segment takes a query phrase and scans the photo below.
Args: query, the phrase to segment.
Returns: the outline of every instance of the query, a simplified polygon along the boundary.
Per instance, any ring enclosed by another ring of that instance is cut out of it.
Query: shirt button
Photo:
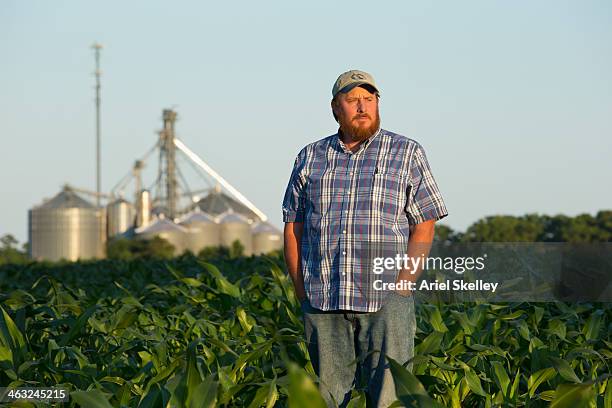
[[[345,274],[346,276],[346,272],[342,272],[343,277]]]
[[[345,210],[345,213],[348,214],[349,212],[349,210]]]
[[[348,195],[352,194],[351,193],[351,191],[348,191]]]
[[[352,171],[350,171],[350,175],[353,175],[355,173]]]
[[[346,230],[343,230],[343,234],[346,234]]]
[[[346,251],[343,251],[343,255],[346,255]]]

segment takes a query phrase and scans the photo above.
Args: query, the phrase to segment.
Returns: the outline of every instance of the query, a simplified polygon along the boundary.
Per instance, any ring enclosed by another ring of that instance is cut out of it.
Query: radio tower
[[[100,147],[101,130],[100,117],[100,110],[101,100],[100,96],[101,86],[100,79],[101,75],[100,66],[100,50],[102,49],[102,45],[98,43],[94,43],[91,47],[94,51],[96,68],[95,72],[96,84],[96,96],[95,100],[96,106],[96,194],[96,206],[100,208],[101,190]]]

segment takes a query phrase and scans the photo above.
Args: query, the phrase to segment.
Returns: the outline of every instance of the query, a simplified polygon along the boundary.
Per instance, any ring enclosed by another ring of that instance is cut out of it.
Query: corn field
[[[62,265],[33,264],[24,266],[5,266],[0,271],[0,387],[62,386],[70,391],[70,402],[53,404],[74,407],[323,407],[316,380],[303,340],[300,308],[279,256],[204,260],[188,255],[171,260],[102,261]],[[417,334],[413,372],[390,360],[399,401],[394,406],[487,407],[612,407],[612,380],[610,376],[612,312],[609,304],[576,303],[466,304],[422,304],[417,305]],[[367,394],[362,390],[354,389],[350,407],[366,407]],[[49,406],[39,402],[23,403],[17,406]]]

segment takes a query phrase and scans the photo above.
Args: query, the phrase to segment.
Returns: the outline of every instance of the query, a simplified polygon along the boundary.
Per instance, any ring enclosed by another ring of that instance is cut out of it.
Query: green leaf
[[[106,397],[101,391],[97,389],[86,391],[75,391],[70,394],[71,398],[83,408],[113,408]]]
[[[198,386],[203,382],[199,371],[197,367],[197,359],[196,350],[198,342],[197,340],[189,344],[187,351],[187,360],[186,375],[183,377],[184,381],[184,386],[187,391],[187,396],[186,401],[187,405],[192,406],[197,402],[199,397],[196,393],[202,391]]]
[[[491,363],[495,380],[504,397],[506,397],[509,391],[510,380],[506,371],[503,364],[497,361],[492,361]]]
[[[443,332],[443,333],[448,331],[448,329],[444,322],[440,313],[440,310],[436,307],[435,307],[430,310],[430,319],[429,323],[432,325],[433,329],[439,332]]]
[[[600,309],[596,309],[590,316],[582,330],[582,332],[585,336],[586,340],[592,340],[597,339],[601,328],[602,318],[604,311]]]
[[[60,341],[59,345],[64,346],[68,345],[81,331],[87,322],[90,316],[96,311],[97,307],[98,306],[94,305],[88,308],[77,318],[75,322],[70,329],[69,332],[64,335]]]
[[[534,312],[532,316],[533,316],[534,325],[537,326],[538,326],[544,314],[545,309],[537,306],[534,306]]]
[[[521,316],[525,313],[523,310],[518,310],[514,312],[506,315],[499,316],[500,319],[505,320],[512,320],[516,319]]]
[[[288,408],[327,408],[327,406],[317,387],[304,370],[294,365],[290,366],[289,381],[289,387]]]
[[[567,329],[565,324],[561,321],[557,319],[554,319],[548,322],[548,331],[552,334],[553,334],[557,335],[560,339],[565,340],[566,336],[566,333]]]
[[[254,325],[249,321],[249,319],[243,307],[238,307],[236,311],[236,314],[242,327],[245,332],[245,333],[249,333]]]
[[[549,402],[553,400],[555,395],[555,391],[553,390],[547,390],[539,393],[538,394],[539,399],[544,400],[542,401],[547,401]]]
[[[9,347],[1,344],[0,345],[0,366],[2,365],[1,363],[6,362],[12,363],[13,359],[13,355]]]
[[[419,344],[415,348],[415,353],[425,355],[435,353],[440,350],[440,346],[443,338],[444,337],[444,333],[437,331],[435,331],[430,334]]]
[[[170,393],[170,399],[169,404],[173,407],[187,407],[187,391],[185,385],[185,380],[183,375],[179,372],[177,372],[166,382],[165,387]]]
[[[163,407],[167,405],[164,402],[164,395],[162,390],[159,384],[155,384],[146,394],[142,396],[140,403],[138,404],[138,408],[154,408],[162,406]]]
[[[265,402],[265,407],[269,408],[273,407],[276,402],[278,398],[278,392],[276,386],[276,378],[267,383],[262,385],[257,391],[255,396],[247,408],[260,408]]]
[[[451,314],[459,323],[463,330],[465,334],[472,334],[475,328],[475,327],[471,321],[464,312],[459,312],[455,310],[451,310]]]
[[[562,359],[551,357],[551,361],[554,367],[557,371],[565,380],[574,382],[575,383],[581,383],[581,380],[577,376],[572,368],[568,362]]]
[[[23,336],[14,322],[5,310],[0,305],[0,309],[2,312],[0,322],[0,344],[5,346],[9,348],[14,351],[24,348],[26,344]]]
[[[195,387],[190,394],[190,408],[212,408],[217,406],[217,398],[218,382],[213,380],[215,374],[210,374],[205,380]]]
[[[217,287],[220,291],[220,292],[236,298],[239,298],[241,294],[239,287],[236,286],[228,281],[222,274],[214,265],[204,262],[199,263],[214,277]]]
[[[545,368],[538,371],[531,375],[528,380],[528,390],[530,398],[533,397],[539,385],[544,382],[554,377],[556,373],[555,369],[551,367]]]
[[[367,400],[365,393],[366,392],[360,391],[354,391],[353,393],[355,394],[349,402],[346,407],[347,408],[366,408]]]
[[[470,368],[464,369],[465,377],[464,377],[470,390],[475,393],[481,396],[486,397],[487,393],[483,390],[480,379],[474,370]]]
[[[199,287],[203,285],[204,284],[200,281],[194,278],[189,277],[186,277],[181,279],[181,281],[187,285],[193,287]]]
[[[520,380],[520,367],[517,371],[508,396],[512,400],[515,396],[518,389],[519,384]]]
[[[530,332],[527,323],[524,321],[526,320],[522,320],[517,323],[519,333],[521,337],[528,341],[530,340]]]
[[[442,406],[434,400],[430,398],[421,382],[414,375],[395,360],[387,356],[387,358],[394,381],[395,389],[398,399],[407,406],[413,406],[416,402],[417,406],[430,407],[437,407],[442,408]]]
[[[596,395],[595,392],[595,387],[591,384],[560,384],[556,389],[554,398],[550,406],[552,408],[565,408],[588,407],[594,400]]]

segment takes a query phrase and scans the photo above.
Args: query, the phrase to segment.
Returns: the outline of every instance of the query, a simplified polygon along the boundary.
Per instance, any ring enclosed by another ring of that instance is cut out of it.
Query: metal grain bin
[[[32,259],[41,260],[58,261],[62,259],[73,261],[80,259],[102,258],[106,255],[104,250],[106,230],[104,209],[97,208],[68,188],[65,189],[51,199],[38,206],[31,209],[28,214],[30,255]]]
[[[118,199],[107,205],[107,236],[110,238],[124,233],[134,226],[135,211],[133,205],[124,199]]]
[[[188,231],[186,237],[185,248],[196,254],[198,253],[203,249],[207,247],[215,247],[220,245],[220,226],[213,217],[200,211],[196,207],[196,210],[181,218],[180,225],[184,226]]]
[[[153,218],[150,224],[144,227],[140,227],[135,230],[136,238],[143,239],[151,239],[158,236],[164,239],[175,247],[174,255],[179,255],[183,253],[185,249],[185,244],[187,232],[187,229],[163,217]]]
[[[242,215],[229,211],[219,217],[218,220],[221,225],[220,237],[221,245],[230,248],[235,240],[239,240],[244,247],[244,255],[248,256],[252,254],[252,236],[250,222]]]
[[[227,212],[231,212],[242,215],[243,217],[252,222],[261,220],[252,210],[251,210],[243,204],[228,195],[217,189],[218,190],[213,190],[194,204],[194,208],[199,208],[201,211],[216,217],[224,214]]]
[[[265,254],[283,247],[283,236],[280,230],[279,230],[267,222],[260,222],[254,226],[252,230],[253,236],[253,254],[257,255],[261,254]]]
[[[149,224],[150,220],[151,210],[151,198],[149,190],[141,190],[138,195],[136,206],[136,227],[143,227]]]

